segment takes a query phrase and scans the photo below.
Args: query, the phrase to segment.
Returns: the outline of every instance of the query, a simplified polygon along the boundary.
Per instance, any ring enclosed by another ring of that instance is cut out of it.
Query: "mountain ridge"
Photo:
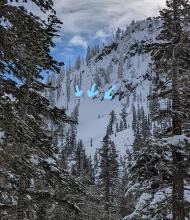
[[[143,108],[147,115],[149,111],[149,104],[147,100],[151,87],[151,81],[150,72],[152,76],[151,59],[149,52],[143,52],[139,49],[145,45],[153,42],[157,42],[156,38],[159,33],[161,25],[159,18],[147,18],[146,20],[136,21],[132,21],[131,25],[127,26],[125,32],[118,29],[111,43],[105,46],[83,64],[78,65],[78,69],[70,67],[67,68],[66,73],[63,68],[59,76],[53,75],[48,80],[52,85],[60,87],[57,91],[46,95],[52,100],[53,98],[53,103],[59,107],[66,107],[68,114],[71,114],[75,107],[79,104],[79,113],[77,131],[77,135],[78,139],[82,139],[87,152],[90,155],[94,155],[96,148],[101,147],[101,141],[106,132],[106,126],[108,125],[111,111],[114,110],[116,114],[117,120],[121,120],[120,116],[123,105],[127,110],[127,118],[128,128],[119,132],[114,131],[112,138],[116,145],[121,155],[125,154],[127,147],[125,146],[132,146],[133,142],[133,134],[132,123],[133,119],[132,114],[132,109],[133,105],[137,108]],[[94,99],[87,97],[87,92],[95,82],[99,93]],[[114,85],[118,88],[112,93],[113,97],[112,101],[104,100],[104,93]],[[75,95],[75,90],[76,86],[79,86],[83,92],[83,94],[79,99]],[[93,147],[89,147],[91,142],[93,142]],[[116,127],[116,122],[113,126]],[[66,90],[65,94],[62,93]]]

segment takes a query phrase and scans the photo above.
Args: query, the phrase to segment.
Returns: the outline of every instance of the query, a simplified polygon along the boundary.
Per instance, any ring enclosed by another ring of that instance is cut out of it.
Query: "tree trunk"
[[[25,216],[24,215],[24,210],[25,202],[24,204],[25,197],[24,192],[25,186],[25,182],[23,177],[20,177],[19,192],[18,196],[17,209],[17,220],[23,220]]]
[[[24,220],[25,216],[25,211],[24,213],[25,205],[25,199],[26,181],[26,176],[21,173],[19,177],[19,188],[18,193],[17,210],[17,220]],[[31,76],[29,72],[28,78],[26,81],[26,87],[25,96],[23,100],[23,106],[22,119],[24,123],[26,120],[28,109],[29,92],[29,88],[31,84]],[[20,147],[19,158],[20,156],[20,162],[22,165],[22,158],[24,151],[25,153],[25,147],[23,143]]]
[[[175,151],[174,150],[172,154],[173,158],[173,165],[175,169],[174,171],[173,182],[172,201],[173,199],[173,220],[185,220],[185,216],[184,201],[184,178],[183,173],[182,160],[183,162],[181,155]]]
[[[178,150],[179,146],[173,146],[172,154],[173,160],[173,170],[174,168],[173,175],[173,183],[172,198],[172,202],[173,206],[172,208],[173,216],[173,220],[185,220],[185,216],[184,197],[184,184],[183,157],[179,151]],[[182,134],[182,122],[178,114],[180,109],[179,110],[180,104],[180,99],[178,87],[178,77],[179,69],[178,71],[177,61],[175,57],[175,46],[173,49],[173,67],[172,88],[172,113],[173,111],[172,118],[172,124],[173,136],[180,135]]]

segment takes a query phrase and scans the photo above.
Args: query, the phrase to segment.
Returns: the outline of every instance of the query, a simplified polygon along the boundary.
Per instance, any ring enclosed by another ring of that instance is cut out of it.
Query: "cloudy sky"
[[[78,53],[83,54],[88,44],[94,44],[98,42],[103,42],[109,39],[112,35],[118,26],[125,28],[126,25],[130,24],[132,20],[141,20],[147,17],[152,16],[157,16],[159,9],[164,6],[165,0],[55,0],[55,8],[57,12],[58,17],[62,20],[64,24],[61,32],[61,36],[55,40],[57,46],[54,50],[53,53],[59,60],[63,60],[67,63],[70,58],[71,62],[76,58]]]

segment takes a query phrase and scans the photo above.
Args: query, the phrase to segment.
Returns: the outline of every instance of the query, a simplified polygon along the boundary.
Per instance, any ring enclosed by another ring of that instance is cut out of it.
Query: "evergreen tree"
[[[124,124],[122,120],[120,120],[119,129],[119,131],[123,131],[124,129]]]
[[[107,134],[109,135],[113,134],[114,130],[113,132],[113,126],[116,121],[117,120],[116,115],[114,110],[112,110],[110,114],[110,118],[109,123],[107,130]]]
[[[117,133],[120,131],[118,122],[116,122],[116,130],[115,128],[116,132]]]
[[[143,141],[142,132],[142,128],[141,123],[138,122],[136,126],[136,129],[134,135],[134,141],[133,145],[135,149],[140,149],[142,145]]]
[[[57,101],[59,101],[60,97],[62,97],[60,96],[64,94],[64,93],[62,85],[64,80],[65,74],[64,66],[63,65],[60,69],[60,73],[57,78],[57,96],[56,94],[57,98]]]
[[[119,63],[118,70],[118,79],[122,79],[123,75],[123,71],[124,61],[122,55],[120,55]]]
[[[75,191],[76,193],[80,186],[70,175],[59,167],[57,161],[56,157],[58,150],[54,143],[54,136],[48,126],[48,120],[55,124],[64,123],[73,123],[71,119],[65,115],[65,109],[59,109],[50,105],[49,100],[42,95],[47,88],[52,89],[52,85],[47,85],[41,82],[43,78],[42,71],[49,72],[58,72],[61,65],[52,58],[50,54],[50,47],[54,45],[51,39],[56,35],[57,29],[57,25],[61,23],[57,18],[53,9],[53,1],[42,1],[34,0],[33,2],[43,12],[47,12],[48,18],[46,22],[30,13],[23,7],[17,7],[9,4],[5,1],[0,1],[0,20],[5,19],[11,23],[11,27],[0,26],[0,49],[1,53],[0,58],[0,121],[0,130],[3,131],[3,140],[0,144],[1,151],[0,160],[0,169],[1,191],[0,197],[1,203],[1,211],[3,210],[4,219],[12,219],[16,217],[17,220],[32,219],[45,219],[49,210],[57,204],[71,206],[73,211],[77,209],[72,202],[65,199],[57,199],[56,194],[55,186],[61,186],[68,190],[67,193]]]
[[[160,107],[160,105],[158,99],[150,99],[149,102],[149,107],[150,115],[151,119],[154,119],[155,116]],[[153,93],[153,91],[151,87],[150,89],[150,93],[149,91],[150,97],[152,97]],[[154,85],[154,82],[153,83],[153,84],[155,87],[156,85]]]
[[[124,219],[131,220],[139,220],[143,218],[148,219],[171,219],[171,211],[170,207],[171,201],[171,196],[170,191],[168,187],[170,184],[172,177],[172,173],[170,169],[171,163],[171,155],[166,153],[170,152],[169,151],[169,147],[165,145],[161,148],[156,140],[152,140],[152,138],[148,138],[137,147],[134,141],[134,151],[132,154],[127,167],[128,172],[129,170],[127,187],[125,195],[127,200],[130,200],[128,205],[130,211]],[[135,206],[130,204],[137,204]],[[143,135],[141,134],[143,139]]]
[[[189,34],[187,30],[187,25],[189,25],[190,5],[189,1],[183,0],[171,0],[166,2],[167,7],[160,12],[161,18],[163,22],[163,26],[158,39],[162,41],[157,45],[153,45],[153,50],[152,54],[154,63],[154,69],[160,76],[155,89],[155,93],[153,94],[153,98],[158,98],[164,100],[169,99],[172,103],[171,110],[165,109],[159,110],[156,116],[157,119],[165,119],[169,117],[171,120],[172,124],[170,137],[176,138],[183,134],[183,125],[189,120],[189,97],[185,94],[189,93],[189,79],[190,43]],[[185,159],[184,155],[189,155],[182,143],[185,141],[185,137],[182,141],[170,144],[173,163],[172,198],[172,214],[174,220],[185,219],[185,208],[184,193],[185,175],[184,167]]]
[[[133,207],[132,199],[125,196],[126,191],[126,187],[128,184],[129,180],[128,176],[127,161],[130,161],[131,159],[129,155],[131,154],[131,153],[127,151],[126,154],[126,155],[120,157],[120,175],[121,180],[119,186],[118,197],[119,211],[123,219],[128,214],[130,214],[132,210],[131,207],[132,205]]]
[[[99,155],[97,149],[94,156],[94,162],[93,160],[94,164],[93,162],[94,166],[93,168],[94,170],[95,178],[95,182],[96,184],[99,183]]]
[[[91,48],[88,46],[86,54],[86,64],[89,65],[89,62],[91,58]]]
[[[100,176],[101,184],[103,188],[105,204],[105,210],[107,211],[108,215],[109,216],[105,219],[113,219],[111,216],[112,209],[114,208],[114,199],[113,194],[114,196],[114,190],[116,189],[117,183],[119,165],[118,162],[118,155],[115,146],[114,142],[111,141],[108,135],[106,135],[103,140],[103,144],[101,149],[100,150]]]
[[[73,175],[74,175],[79,178],[81,182],[85,184],[85,185],[94,184],[95,179],[95,175],[93,166],[91,158],[88,158],[85,151],[84,146],[82,142],[82,140],[80,140],[77,145],[76,151],[75,153],[75,157],[74,159],[75,163],[72,167],[72,171]]]
[[[67,106],[70,100],[71,92],[71,87],[70,89],[71,83],[71,71],[72,71],[70,63],[69,62],[69,66],[66,72],[66,87],[67,101]]]
[[[72,113],[71,112],[71,117],[72,117],[75,122],[76,120],[76,123],[78,123],[79,111],[79,105],[80,107],[79,102],[75,107]]]
[[[101,87],[102,86],[102,82],[99,74],[99,71],[96,67],[96,74],[95,72],[94,82],[95,82],[97,87]]]
[[[142,118],[143,118],[141,109],[139,104],[138,102],[137,111],[137,118],[138,122],[141,122]]]
[[[73,125],[65,132],[64,139],[64,143],[62,147],[62,151],[64,152],[66,158],[70,157],[74,154],[73,153],[76,149],[77,144],[76,135],[76,127],[77,126]]]
[[[77,144],[77,146],[75,154],[75,161],[76,161],[72,168],[72,171],[73,175],[78,176],[76,177],[80,177],[80,179],[82,179],[84,160],[85,155],[84,154],[84,149],[82,141],[80,140]]]
[[[95,181],[95,174],[93,165],[91,157],[87,158],[89,157],[85,156],[84,161],[84,169],[85,177],[86,181],[85,179],[86,184],[94,185]]]
[[[92,149],[93,145],[93,139],[91,137],[90,142],[90,146]]]
[[[115,40],[119,40],[121,36],[121,29],[119,27],[116,32],[115,38],[117,39]]]
[[[76,70],[80,70],[81,64],[81,59],[80,55],[79,55],[76,60],[75,67]]]
[[[132,126],[134,133],[136,130],[137,122],[137,118],[136,109],[134,104],[133,102],[132,109],[133,117]]]
[[[121,118],[123,122],[124,129],[127,129],[127,117],[128,115],[126,111],[126,110],[125,106],[123,109],[122,107],[122,111],[120,115],[121,115]]]
[[[107,68],[107,72],[109,79],[110,77],[113,72],[113,60],[111,60]]]
[[[144,116],[142,122],[142,133],[145,140],[151,136],[151,133],[149,124],[148,120],[148,116]]]
[[[82,86],[82,75],[83,71],[80,71],[79,78],[79,85],[81,89]]]

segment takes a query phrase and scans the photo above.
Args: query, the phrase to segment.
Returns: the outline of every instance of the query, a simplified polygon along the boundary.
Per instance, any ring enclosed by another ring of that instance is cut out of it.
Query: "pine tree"
[[[110,80],[110,77],[113,72],[113,60],[111,60],[107,68],[107,74]]]
[[[134,133],[136,130],[137,122],[137,118],[136,109],[134,104],[133,102],[132,109],[133,117],[132,126]]]
[[[71,114],[72,119],[73,117],[73,121],[77,121],[75,122],[78,123],[79,111],[79,102],[75,107],[72,113]]]
[[[69,62],[69,66],[66,72],[66,87],[67,101],[67,106],[70,100],[71,92],[71,87],[70,89],[71,83],[71,71],[72,71],[70,63]]]
[[[110,114],[110,118],[109,123],[107,130],[108,135],[114,134],[113,133],[113,125],[115,124],[116,120],[117,120],[116,115],[114,110],[112,110]]]
[[[115,129],[117,134],[119,131],[120,131],[118,122],[116,122],[116,128]]]
[[[141,121],[143,117],[141,109],[139,104],[138,102],[137,111],[137,118],[138,122],[142,122]]]
[[[121,29],[119,27],[116,32],[115,38],[117,39],[115,40],[119,40],[121,36]]]
[[[103,140],[103,144],[101,149],[100,150],[100,176],[101,184],[103,188],[105,204],[105,210],[107,211],[108,215],[108,219],[113,219],[112,218],[110,218],[111,213],[112,208],[113,210],[114,200],[114,196],[113,198],[114,193],[114,189],[115,189],[117,185],[118,171],[119,167],[118,160],[118,155],[115,146],[114,142],[111,141],[108,135],[106,135]]]
[[[91,137],[90,142],[90,146],[92,149],[93,145],[93,139]]]
[[[120,115],[121,115],[121,118],[123,122],[124,128],[125,129],[127,129],[127,117],[128,115],[126,111],[126,110],[125,106],[123,109],[122,107],[122,111]]]
[[[82,86],[82,75],[83,71],[80,71],[79,78],[79,85],[81,89]],[[75,86],[75,88],[76,88],[76,87]]]
[[[135,141],[134,144],[134,151],[130,157],[131,157],[127,166],[127,170],[129,171],[128,177],[129,177],[125,196],[129,201],[130,213],[128,213],[125,219],[130,220],[143,219],[141,218],[150,219],[170,219],[171,213],[170,205],[171,203],[171,196],[168,187],[170,183],[172,178],[172,174],[170,169],[171,163],[171,155],[166,153],[170,150],[166,145],[162,148],[157,144],[158,142],[151,138],[146,138],[139,147],[135,146]],[[131,206],[131,202],[136,205]],[[143,135],[141,134],[143,139],[144,139]]]
[[[82,142],[82,140],[80,140],[77,145],[77,147],[75,153],[74,164],[72,167],[72,171],[73,175],[74,175],[79,178],[81,182],[85,184],[87,186],[91,184],[94,184],[95,179],[95,175],[94,168],[92,162],[91,157],[88,158],[86,154],[84,146]]]
[[[154,69],[160,76],[153,97],[166,100],[169,99],[172,103],[171,109],[168,112],[168,109],[160,110],[157,115],[157,119],[166,118],[170,117],[172,124],[171,135],[174,139],[183,134],[183,126],[189,117],[189,98],[186,94],[190,91],[187,85],[190,81],[189,81],[190,43],[189,34],[187,30],[187,25],[189,25],[190,5],[189,1],[183,0],[171,0],[166,2],[167,8],[162,10],[160,13],[163,24],[162,30],[158,38],[162,41],[154,49],[154,45],[152,54],[154,63]],[[173,162],[173,177],[172,186],[173,190],[172,195],[172,212],[174,220],[185,219],[184,185],[185,180],[184,171],[184,166],[185,160],[184,155],[189,155],[184,148],[182,143],[178,143],[176,144],[170,144]]]
[[[128,202],[132,200],[131,198],[127,198],[125,195],[126,191],[126,187],[128,184],[129,180],[128,175],[129,175],[127,167],[127,161],[130,161],[131,158],[129,157],[130,153],[127,150],[126,155],[120,157],[120,175],[121,180],[119,185],[118,198],[119,207],[119,211],[123,219],[128,213],[130,214],[131,210],[132,212],[131,207],[133,204],[132,202]]]
[[[134,141],[133,145],[135,149],[140,149],[142,145],[143,141],[143,139],[142,134],[143,136],[142,131],[142,125],[139,121],[136,126],[136,129],[134,135]]]
[[[72,167],[72,174],[80,178],[81,179],[82,179],[82,175],[84,162],[84,147],[81,139],[77,144],[75,155],[75,161],[76,161],[74,165]]]
[[[119,131],[123,131],[124,129],[124,124],[122,120],[120,120],[119,129]]]
[[[145,140],[151,136],[150,126],[148,120],[148,116],[144,116],[142,122],[142,133]]]
[[[95,72],[94,82],[95,82],[97,87],[101,87],[102,86],[102,82],[99,74],[99,69],[96,68],[96,74]]]
[[[75,67],[76,70],[80,70],[81,64],[81,59],[80,55],[79,55],[76,60]]]
[[[0,145],[1,152],[0,159],[1,199],[1,209],[5,215],[3,218],[8,218],[12,219],[16,216],[17,220],[41,218],[42,214],[47,211],[47,207],[52,208],[55,204],[68,205],[74,210],[77,209],[72,202],[65,199],[57,199],[56,194],[55,186],[61,186],[68,190],[67,194],[72,191],[79,190],[80,186],[70,175],[59,167],[57,161],[56,157],[58,150],[54,143],[54,136],[48,126],[48,120],[55,124],[64,123],[73,123],[71,119],[65,115],[65,109],[59,109],[50,105],[49,100],[42,95],[47,88],[52,89],[52,85],[47,85],[41,82],[43,78],[42,71],[50,72],[48,71],[58,72],[61,65],[52,58],[49,52],[51,46],[53,46],[52,38],[56,35],[57,29],[57,25],[62,24],[55,15],[52,1],[41,1],[36,0],[32,1],[44,12],[47,12],[48,16],[47,22],[43,21],[22,7],[17,7],[9,4],[5,1],[1,1],[0,6],[0,20],[7,19],[12,25],[8,28],[0,25],[0,48],[1,52],[0,61],[0,119],[1,121],[0,126],[3,133],[3,141]],[[73,189],[71,190],[71,184]]]
[[[154,115],[155,116],[157,112],[160,107],[160,105],[158,99],[150,99],[149,102],[149,107],[150,115],[151,119],[154,119]],[[153,95],[153,90],[154,89],[150,88],[150,93],[149,91],[150,97]],[[156,83],[155,85],[153,80],[153,82],[154,88],[156,85]]]
[[[99,155],[97,149],[94,156],[93,164],[95,165],[93,166],[95,177],[95,183],[98,184],[99,182]]]
[[[89,65],[89,62],[91,58],[91,48],[88,46],[86,54],[86,64]]]
[[[124,61],[122,55],[120,55],[119,63],[118,70],[118,79],[122,79],[123,75],[123,74],[124,69],[123,71],[124,66],[123,68],[124,64]]]
[[[88,158],[85,153],[84,163],[84,167],[85,179],[85,183],[87,184],[94,185],[95,181],[95,174],[93,165],[91,157]]]
[[[64,80],[65,74],[64,66],[63,65],[60,69],[60,73],[57,78],[57,96],[56,94],[57,98],[57,101],[59,101],[60,97],[62,97],[60,96],[64,94],[64,93],[62,85]]]

